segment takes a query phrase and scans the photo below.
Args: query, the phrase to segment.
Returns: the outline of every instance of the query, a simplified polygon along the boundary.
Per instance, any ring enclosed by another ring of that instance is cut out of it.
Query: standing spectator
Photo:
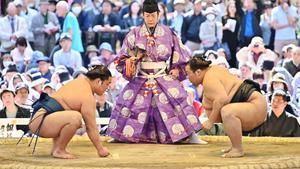
[[[54,54],[53,58],[54,66],[56,67],[60,65],[62,65],[70,67],[75,70],[78,70],[82,65],[82,59],[80,53],[72,49],[71,50],[72,38],[68,33],[63,33],[60,38],[60,44],[62,48]]]
[[[84,26],[85,24],[88,28],[88,30],[85,34],[85,42],[86,42],[85,46],[96,43],[95,40],[95,32],[93,32],[92,27],[93,29],[93,25],[96,19],[96,16],[100,14],[101,6],[101,4],[99,0],[92,0],[92,6],[90,8],[86,9],[86,19],[84,21]]]
[[[88,32],[91,25],[89,24],[88,20],[89,20],[87,11],[84,10],[84,7],[83,0],[74,0],[72,3],[71,7],[71,11],[73,12],[76,17],[78,21],[79,27],[81,31],[81,37],[84,49],[87,47],[88,43],[90,43],[89,39],[90,38],[86,36],[89,36]],[[83,52],[82,54],[82,58],[85,65],[88,64],[88,58],[84,57]],[[88,42],[87,40],[88,38]]]
[[[275,41],[274,48],[275,46],[275,51],[281,54],[283,54],[282,53],[281,49],[286,45],[291,44],[295,44],[297,43],[296,38],[296,30],[295,30],[297,19],[297,9],[293,6],[291,4],[290,0],[278,0],[278,5],[280,6],[275,7],[272,11],[272,23],[273,27],[276,31],[275,37]]]
[[[30,116],[30,112],[28,109],[22,108],[15,104],[15,94],[13,90],[9,89],[4,89],[3,91],[2,89],[0,96],[3,103],[4,107],[0,112],[0,118],[29,118]],[[28,125],[18,125],[17,128],[17,130],[21,130],[25,132],[29,131],[28,130]]]
[[[284,68],[294,77],[296,73],[298,73],[300,70],[300,47],[295,47],[292,52],[292,59],[284,64]]]
[[[228,4],[226,8],[226,14],[223,18],[222,16],[223,32],[223,36],[222,41],[223,43],[227,43],[230,51],[230,55],[232,56],[227,56],[231,59],[229,61],[230,67],[232,67],[236,68],[237,67],[236,50],[237,52],[238,42],[238,35],[240,24],[240,19],[238,15],[237,14],[237,9],[235,3],[232,2]]]
[[[29,0],[23,0],[23,5],[22,10],[19,16],[23,17],[25,19],[28,26],[28,31],[26,35],[26,38],[29,42],[32,47],[34,43],[34,36],[32,31],[32,27],[31,27],[33,20],[34,22],[33,17],[39,13],[34,9],[30,8]]]
[[[266,121],[256,130],[252,131],[250,135],[253,136],[263,136],[284,137],[300,137],[300,127],[299,120],[293,115],[287,112],[285,108],[290,100],[290,97],[285,91],[281,90],[276,90],[278,91],[275,91],[272,97],[272,101],[271,105],[272,109],[268,115]]]
[[[216,20],[217,15],[215,9],[212,7],[208,7],[205,12],[206,20],[206,21],[201,24],[199,34],[200,39],[202,44],[205,51],[210,50],[217,50],[218,46],[222,41],[223,32],[222,23],[221,23]]]
[[[107,42],[111,44],[112,45],[114,52],[116,49],[116,41],[117,39],[116,34],[117,36],[116,32],[119,32],[121,29],[120,24],[121,26],[121,21],[118,15],[112,11],[113,5],[109,0],[104,0],[102,4],[102,10],[100,14],[98,15],[97,16],[94,22],[94,25],[93,30],[98,33],[99,39],[98,44],[105,42]]]
[[[41,51],[44,55],[49,56],[51,52],[55,45],[56,41],[55,36],[56,34],[59,30],[59,24],[58,19],[55,13],[51,12],[48,10],[49,6],[49,3],[45,0],[40,0],[40,11],[38,14],[33,17],[33,21],[31,25],[31,28],[33,32],[34,36],[34,49],[37,50]]]
[[[15,47],[15,43],[17,39],[17,38],[22,36],[25,37],[27,33],[28,27],[26,22],[25,19],[16,15],[16,5],[15,7],[14,3],[10,2],[9,4],[8,2],[7,12],[7,16],[4,16],[6,17],[0,19],[0,39],[1,43],[0,52],[9,52]]]
[[[262,35],[264,43],[265,44],[267,48],[272,49],[273,44],[270,43],[272,43],[271,41],[272,31],[275,31],[272,28],[272,24],[271,20],[272,10],[273,9],[272,6],[271,2],[269,3],[265,3],[264,8],[264,13],[261,15],[260,20],[260,26],[262,31]]]
[[[143,19],[141,15],[141,8],[138,2],[136,1],[132,1],[129,5],[129,11],[127,15],[126,14],[122,20],[123,21],[122,24],[120,34],[120,39],[121,43],[122,43],[126,35],[129,31],[137,26],[139,26],[143,24]]]
[[[186,0],[174,0],[174,9],[175,9],[173,13],[171,15],[170,24],[170,28],[176,32],[179,36],[180,38],[181,34],[181,30],[184,18],[185,1]]]
[[[191,14],[193,15],[186,16],[183,21],[182,29],[181,30],[181,35],[182,41],[191,51],[192,52],[199,49],[200,47],[201,41],[199,36],[195,36],[195,35],[199,35],[200,27],[200,26],[206,19],[206,18],[202,13],[202,9],[201,0],[195,0],[194,3],[194,13]]]
[[[262,36],[262,32],[260,26],[259,27],[260,17],[261,13],[262,13],[259,5],[258,4],[255,10],[255,2],[254,4],[253,0],[245,0],[244,3],[245,13],[243,17],[241,19],[240,35],[239,36],[240,42],[242,47],[247,46],[248,46],[251,41],[252,38],[256,36]]]
[[[56,11],[56,5],[58,1],[59,0],[48,0],[49,4],[48,10],[51,12],[55,13]]]
[[[73,41],[72,42],[72,49],[78,52],[82,52],[84,51],[81,38],[81,33],[78,21],[75,15],[70,11],[69,10],[69,6],[67,2],[63,1],[59,1],[57,4],[56,9],[57,15],[61,17],[64,17],[63,28],[62,32],[63,31],[65,33],[69,33],[71,36]]]
[[[165,25],[168,25],[166,26],[170,25],[170,22],[168,18],[167,19],[167,15],[168,11],[166,6],[161,2],[159,4],[158,2],[159,12],[160,10],[159,15],[159,19],[158,23]]]
[[[23,8],[23,0],[14,0],[13,2],[16,7],[16,15],[20,16],[22,12]]]

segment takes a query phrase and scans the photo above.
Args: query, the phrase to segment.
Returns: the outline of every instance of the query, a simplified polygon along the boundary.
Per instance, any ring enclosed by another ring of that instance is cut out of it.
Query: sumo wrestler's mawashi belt
[[[49,96],[45,93],[42,93],[40,96],[39,100],[36,101],[32,106],[34,110],[30,121],[28,125],[38,118],[38,117],[42,116],[42,118],[36,130],[32,133],[32,137],[28,146],[30,146],[34,138],[35,136],[36,138],[34,146],[32,154],[33,153],[34,153],[39,135],[40,130],[44,121],[46,116],[55,112],[59,111],[63,111],[64,109],[57,101]],[[34,118],[33,118],[36,112],[37,113],[39,111],[43,111],[46,113],[43,113]],[[26,133],[28,132],[24,133],[17,143],[18,144],[22,139]]]

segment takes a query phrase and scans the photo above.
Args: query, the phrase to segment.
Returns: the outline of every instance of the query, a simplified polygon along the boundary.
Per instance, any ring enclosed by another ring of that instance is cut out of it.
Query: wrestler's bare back
[[[62,87],[56,92],[52,95],[50,96],[53,98],[61,104],[65,110],[72,110],[80,112],[81,114],[85,112],[82,111],[82,104],[85,103],[89,103],[92,107],[96,105],[96,101],[94,96],[90,85],[87,79],[83,77],[80,77],[70,82],[66,85]],[[94,113],[96,111],[94,111],[90,113]]]
[[[210,66],[207,71],[203,80],[203,98],[202,102],[208,116],[210,115],[213,106],[213,102],[215,99],[220,97],[220,92],[224,92],[224,88],[226,93],[228,101],[230,101],[240,86],[243,82],[243,81],[239,79],[235,76],[231,74],[230,74],[228,70],[222,67],[218,66]],[[220,83],[223,87],[223,89],[216,85],[216,83]],[[216,92],[210,92],[208,91],[213,91],[212,90]],[[220,122],[221,118],[217,121]]]

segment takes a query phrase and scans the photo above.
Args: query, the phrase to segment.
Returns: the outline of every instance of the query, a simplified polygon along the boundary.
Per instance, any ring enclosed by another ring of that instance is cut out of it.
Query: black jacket
[[[196,15],[194,14],[190,16],[188,16],[184,18],[181,30],[181,34],[182,42],[184,43],[188,40],[193,42],[200,43],[201,41],[199,37],[200,25],[206,20],[205,16],[202,15],[202,13],[198,14],[200,15]]]
[[[285,111],[278,117],[272,112],[268,114],[266,121],[259,127],[256,130],[252,131],[250,135],[253,136],[265,136],[284,137],[300,137],[300,125],[296,117],[289,113]]]
[[[16,118],[30,118],[30,110],[28,109],[26,109],[16,105],[18,109],[17,111]],[[17,130],[21,130],[25,132],[27,132],[29,129],[28,125],[17,125]],[[0,111],[0,118],[7,118],[6,112],[6,108],[5,108],[1,110]]]

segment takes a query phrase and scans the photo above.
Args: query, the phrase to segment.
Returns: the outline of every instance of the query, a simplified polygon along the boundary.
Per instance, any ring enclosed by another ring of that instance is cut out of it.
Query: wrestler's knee
[[[81,113],[80,113],[76,111],[74,111],[74,115],[72,115],[71,122],[74,126],[79,127],[77,128],[81,127],[82,123],[82,117]]]
[[[232,111],[229,106],[224,106],[223,108],[222,106],[220,113],[221,113],[222,121],[227,121],[225,120],[229,119],[233,117],[233,115]]]

